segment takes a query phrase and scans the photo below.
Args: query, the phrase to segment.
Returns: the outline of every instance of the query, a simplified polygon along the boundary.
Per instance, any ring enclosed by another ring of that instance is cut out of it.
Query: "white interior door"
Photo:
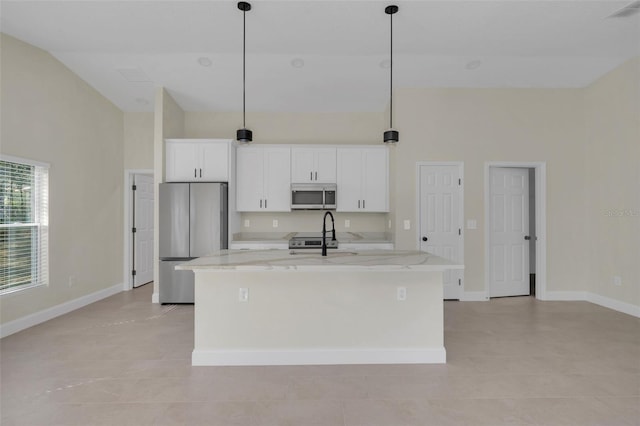
[[[530,295],[529,278],[529,242],[524,238],[528,236],[529,228],[529,170],[524,168],[491,167],[490,172],[490,257],[490,297]]]
[[[136,231],[133,235],[133,255],[132,268],[135,272],[133,276],[133,286],[134,288],[146,283],[153,281],[153,230],[154,226],[153,219],[154,190],[153,185],[153,176],[138,174],[134,175],[135,190],[134,191],[134,210],[133,226]]]
[[[422,165],[419,170],[420,224],[420,250],[432,253],[458,263],[463,263],[462,213],[461,209],[462,201],[461,171],[459,165]],[[444,272],[444,299],[456,299],[460,298],[463,271],[457,270]]]

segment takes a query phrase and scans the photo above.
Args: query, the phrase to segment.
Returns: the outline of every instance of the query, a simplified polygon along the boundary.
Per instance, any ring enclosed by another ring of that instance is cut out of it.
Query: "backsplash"
[[[322,228],[322,221],[325,211],[320,210],[312,211],[299,211],[276,213],[272,212],[268,213],[241,213],[240,232],[320,232]],[[335,221],[336,231],[341,232],[388,232],[388,213],[344,213],[332,211]],[[327,218],[327,228],[331,227],[329,218]],[[347,219],[350,223],[348,228],[344,225]],[[247,221],[249,221],[249,227],[245,227]],[[273,227],[275,220],[278,226]]]

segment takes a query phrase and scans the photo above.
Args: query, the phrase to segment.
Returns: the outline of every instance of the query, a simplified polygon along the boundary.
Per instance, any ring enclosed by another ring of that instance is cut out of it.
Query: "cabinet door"
[[[315,151],[310,148],[303,148],[293,147],[291,150],[291,180],[295,183],[307,183],[314,182],[314,176],[313,174],[315,170],[314,157]]]
[[[263,155],[263,150],[258,147],[239,147],[237,150],[236,184],[236,207],[237,211],[260,211],[263,203],[263,182],[264,178]]]
[[[336,210],[340,212],[352,212],[361,211],[362,196],[361,192],[362,166],[362,150],[346,148],[343,149],[337,148],[337,206]]]
[[[227,142],[203,142],[198,144],[198,159],[200,160],[201,176],[200,181],[219,182],[228,182],[229,178],[228,173],[228,169],[229,147]],[[200,170],[198,170],[198,174],[200,177]]]
[[[336,183],[336,176],[337,178],[336,169],[337,165],[336,158],[336,148],[318,148],[315,153],[315,168],[314,175],[315,181],[321,183]]]
[[[196,152],[197,144],[189,142],[180,142],[166,141],[166,166],[165,181],[170,182],[189,182],[198,180],[198,176],[196,162]]]
[[[367,149],[363,151],[363,166],[362,185],[363,211],[372,212],[388,212],[388,153],[386,149]]]
[[[264,149],[264,199],[266,204],[265,211],[290,211],[291,177],[290,171],[291,165],[290,148],[273,148],[269,147]]]

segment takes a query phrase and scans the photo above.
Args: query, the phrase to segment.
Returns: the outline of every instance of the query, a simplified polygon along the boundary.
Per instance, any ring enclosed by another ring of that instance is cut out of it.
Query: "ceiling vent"
[[[606,17],[608,18],[623,18],[631,16],[636,14],[640,12],[640,0],[639,1],[635,1],[620,9]]]

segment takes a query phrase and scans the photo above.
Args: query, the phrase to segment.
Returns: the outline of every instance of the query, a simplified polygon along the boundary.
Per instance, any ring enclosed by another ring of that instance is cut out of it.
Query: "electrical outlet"
[[[406,287],[397,287],[397,301],[405,301],[407,297],[407,292]]]
[[[350,228],[350,221],[349,219],[345,219],[344,223],[344,227],[346,228]]]
[[[71,287],[75,286],[76,282],[76,277],[74,275],[70,275],[68,281],[68,286]]]
[[[467,220],[467,229],[477,229],[477,221],[474,219],[471,219]]]
[[[249,219],[245,219],[244,222],[244,227],[249,228],[250,226],[250,221]]]
[[[249,298],[249,289],[247,288],[239,288],[238,297],[238,301],[241,302],[248,302]]]
[[[616,286],[622,286],[622,277],[617,275],[613,277],[613,284]]]
[[[406,220],[405,218],[404,223],[404,230],[410,230],[411,228],[410,220]]]
[[[273,228],[277,228],[279,225],[278,219],[273,219],[272,224]]]

